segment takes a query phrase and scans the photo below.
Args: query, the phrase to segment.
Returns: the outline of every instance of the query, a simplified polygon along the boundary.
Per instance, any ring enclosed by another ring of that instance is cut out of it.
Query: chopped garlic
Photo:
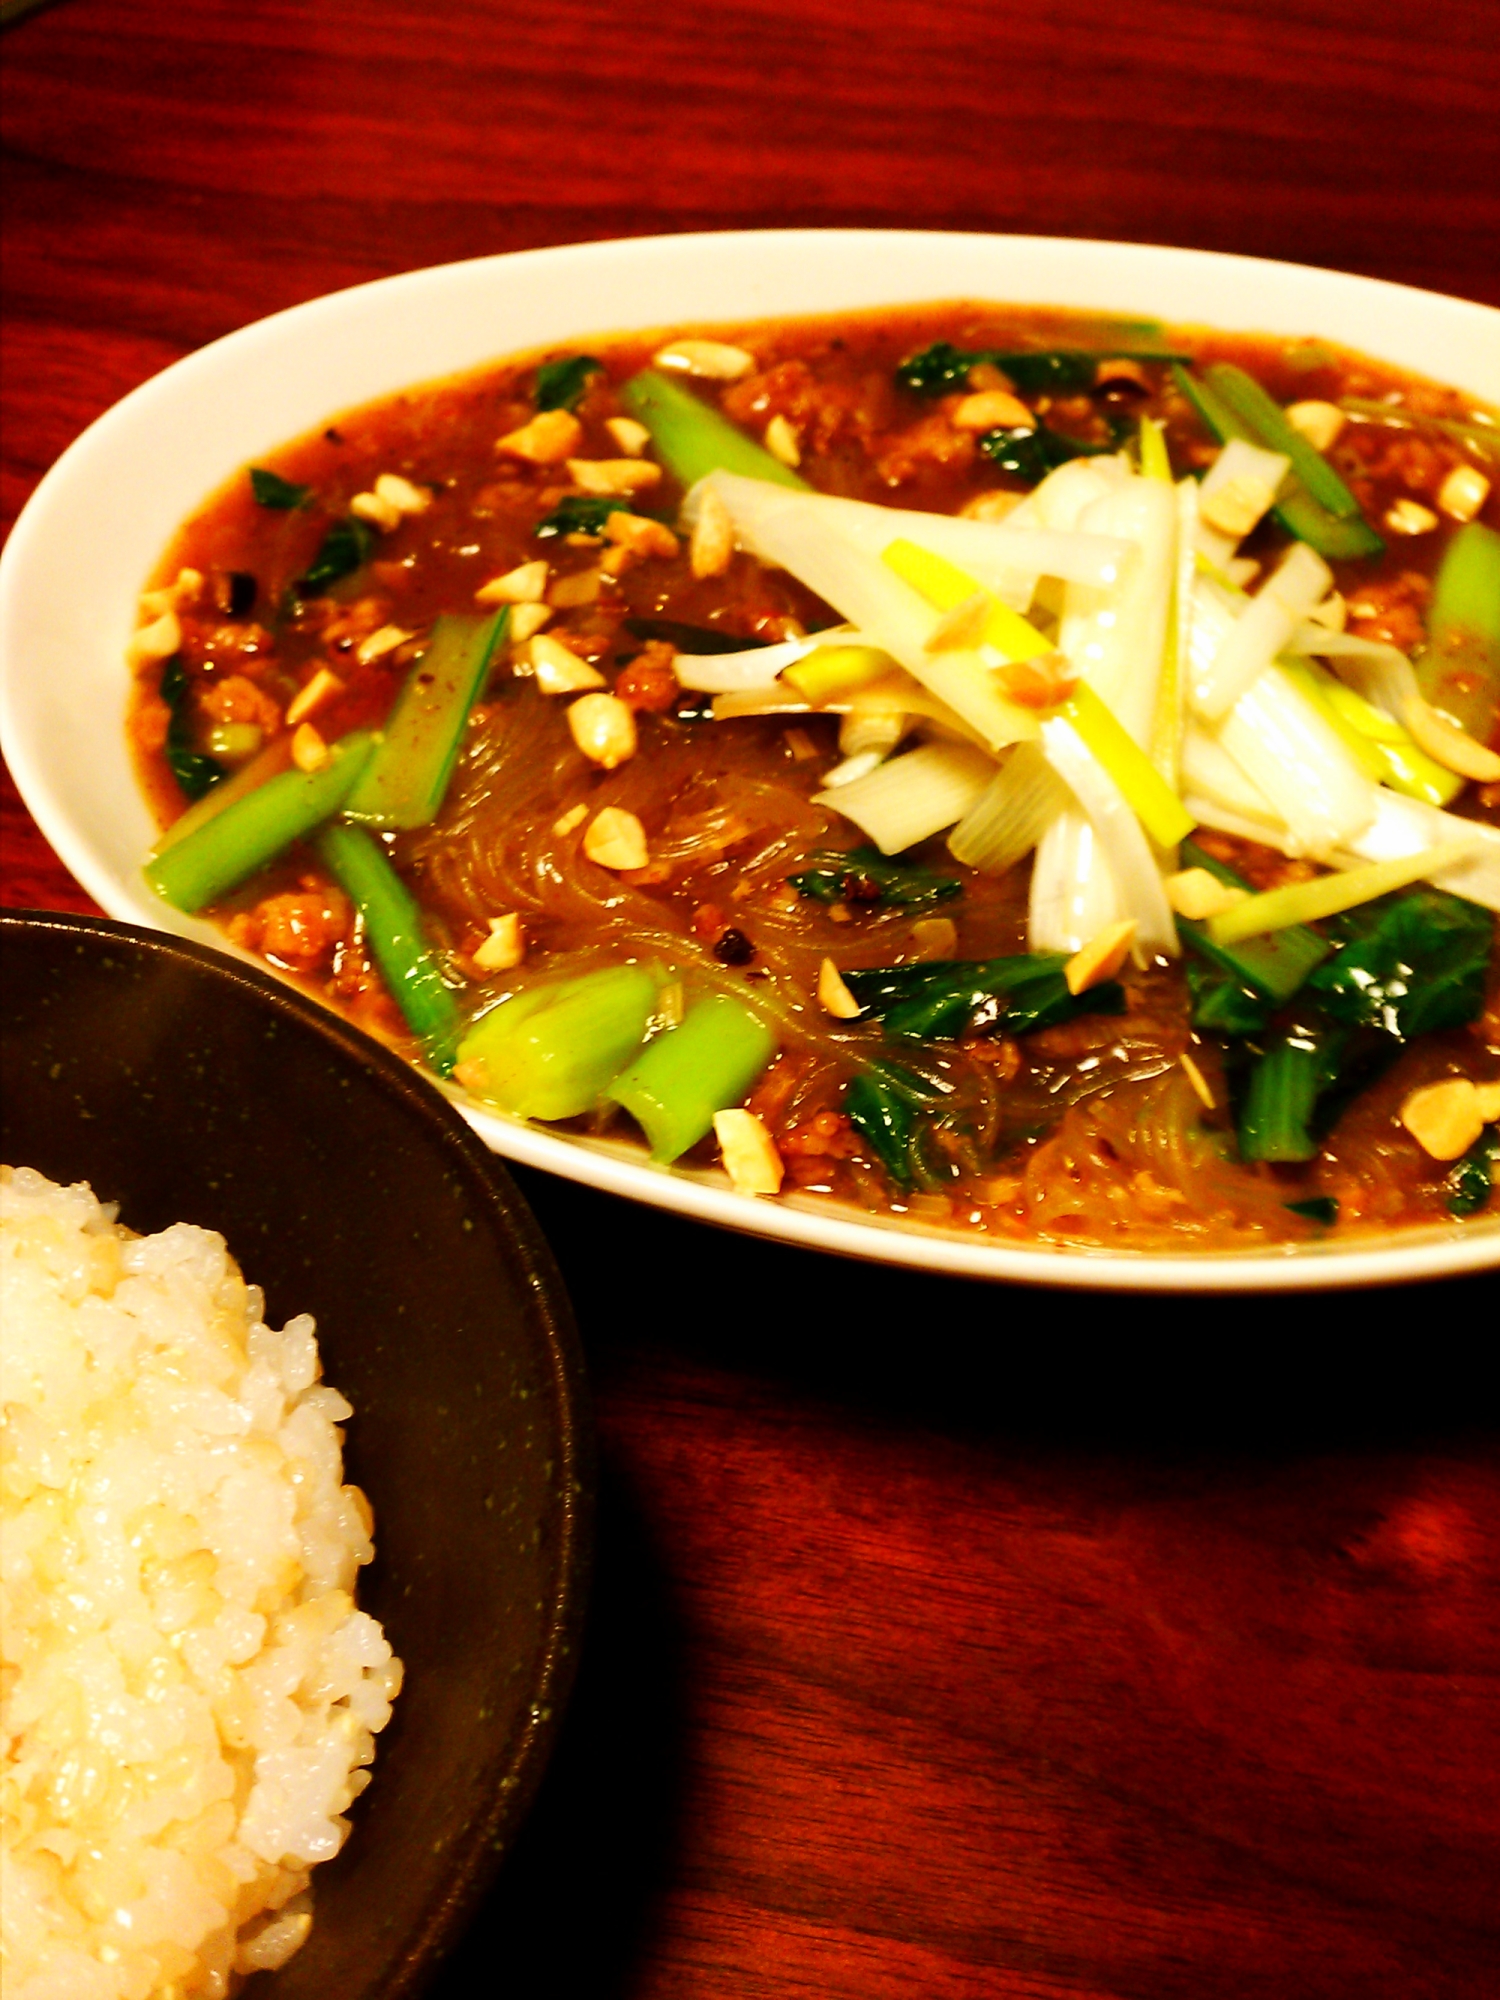
[[[619,807],[604,807],[595,817],[586,830],[582,845],[586,856],[598,865],[616,872],[631,871],[645,867],[649,860],[649,850],[643,825],[636,815]]]
[[[550,696],[606,687],[605,678],[587,661],[551,635],[537,634],[525,644],[526,659],[540,691]]]
[[[722,1161],[735,1192],[747,1195],[774,1195],[779,1192],[784,1174],[783,1163],[769,1132],[760,1118],[746,1109],[728,1109],[715,1114],[713,1124],[721,1149]]]
[[[634,419],[622,415],[606,419],[605,426],[621,451],[628,456],[637,457],[642,455],[650,441],[650,432],[648,428]]]
[[[475,592],[476,601],[485,604],[504,604],[517,605],[539,602],[545,595],[550,575],[550,567],[546,559],[536,559],[522,564],[489,580]]]
[[[1437,503],[1440,509],[1454,519],[1466,523],[1475,519],[1485,504],[1491,489],[1491,481],[1474,466],[1464,463],[1455,466],[1444,479],[1437,496]]]
[[[1319,452],[1326,452],[1336,441],[1347,423],[1345,413],[1334,404],[1321,400],[1306,400],[1287,406],[1283,413],[1290,426]]]
[[[1477,1087],[1468,1078],[1451,1078],[1412,1091],[1402,1103],[1399,1114],[1401,1124],[1433,1159],[1446,1162],[1459,1158],[1477,1141],[1486,1122]]]
[[[612,770],[635,755],[637,747],[637,730],[634,713],[626,703],[611,693],[596,692],[583,695],[568,708],[568,725],[575,744],[586,757],[606,770]]]
[[[1070,993],[1076,995],[1114,976],[1122,967],[1129,952],[1137,927],[1136,919],[1125,919],[1105,927],[1069,960],[1064,969],[1066,983]]]
[[[860,1004],[853,996],[831,958],[825,956],[820,967],[817,990],[817,998],[822,1009],[834,1018],[846,1020],[857,1018],[862,1011]]]
[[[306,773],[316,772],[328,763],[330,756],[329,746],[311,722],[304,722],[294,731],[291,747],[292,761],[297,768]]]
[[[489,935],[473,953],[473,962],[487,971],[502,971],[514,969],[523,963],[527,951],[519,914],[512,912],[488,919]]]
[[[576,417],[564,410],[553,410],[540,413],[524,426],[501,437],[496,444],[496,450],[538,464],[556,464],[570,457],[582,442],[583,428]]]
[[[327,699],[342,690],[344,682],[327,667],[320,667],[291,700],[285,714],[285,721],[290,727],[299,724]]]
[[[734,381],[749,373],[755,366],[755,358],[744,349],[725,343],[702,339],[681,339],[658,351],[652,359],[656,367],[686,374],[705,380]]]
[[[605,497],[627,496],[656,485],[662,479],[662,468],[652,461],[641,459],[589,460],[572,457],[567,462],[568,477],[586,494]]]
[[[800,441],[797,432],[784,414],[778,413],[769,420],[764,433],[764,443],[767,450],[781,463],[789,468],[796,468],[801,462]]]
[[[1202,868],[1190,868],[1166,877],[1164,886],[1169,903],[1177,914],[1192,920],[1201,921],[1219,914],[1246,898],[1248,892],[1241,888],[1220,882],[1210,871]]]
[[[1409,536],[1416,536],[1430,532],[1439,525],[1438,516],[1433,510],[1412,498],[1403,496],[1388,508],[1384,517],[1385,526],[1393,533]]]

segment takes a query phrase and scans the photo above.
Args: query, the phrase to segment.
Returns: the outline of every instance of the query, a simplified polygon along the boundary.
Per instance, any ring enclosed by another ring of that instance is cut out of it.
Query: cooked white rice
[[[341,1422],[351,1406],[320,1382],[313,1320],[301,1315],[279,1332],[262,1324],[262,1295],[244,1282],[221,1237],[185,1223],[136,1239],[81,1185],[62,1189],[31,1170],[0,1169],[0,1526],[1,1708],[5,1759],[0,1816],[0,1919],[6,2000],[132,2000],[227,1993],[235,1975],[282,1962],[308,1934],[310,1867],[338,1851],[402,1675],[377,1622],[353,1606],[355,1570],[372,1557],[370,1508],[357,1488],[341,1484]]]

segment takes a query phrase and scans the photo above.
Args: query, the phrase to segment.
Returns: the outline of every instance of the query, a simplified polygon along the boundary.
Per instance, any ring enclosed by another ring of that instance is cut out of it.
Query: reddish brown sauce
[[[1180,968],[1126,974],[1127,1009],[1012,1039],[933,1044],[920,1060],[955,1088],[965,1113],[947,1136],[945,1177],[914,1193],[894,1188],[839,1108],[849,1076],[882,1047],[878,1027],[831,1028],[811,998],[825,955],[847,968],[885,964],[924,951],[908,913],[801,899],[786,881],[815,849],[853,845],[849,826],[812,800],[837,753],[835,719],[703,721],[677,687],[668,646],[631,633],[627,620],[668,618],[750,640],[834,622],[794,579],[737,554],[725,576],[694,579],[686,552],[612,555],[600,540],[535,540],[535,527],[573,488],[565,465],[538,466],[496,451],[496,440],[534,417],[535,355],[346,414],[266,462],[311,497],[290,510],[257,505],[242,473],[183,528],[159,574],[200,571],[203,590],[179,606],[189,714],[202,741],[215,725],[245,725],[273,741],[297,692],[325,668],[340,684],[311,718],[325,740],[385,717],[435,615],[472,609],[479,585],[543,553],[551,563],[549,631],[594,664],[637,713],[640,753],[605,773],[573,747],[562,705],[501,669],[476,707],[449,795],[435,826],[396,840],[392,858],[419,898],[434,942],[474,1013],[523,982],[630,949],[670,951],[756,990],[779,1010],[783,1048],[748,1100],[775,1136],[792,1186],[1005,1238],[1151,1247],[1238,1247],[1317,1234],[1286,1202],[1332,1195],[1342,1230],[1443,1219],[1445,1174],[1401,1129],[1395,1108],[1417,1083],[1451,1073],[1493,1076],[1500,1026],[1493,967],[1488,1011],[1472,1028],[1422,1038],[1342,1117],[1317,1160],[1289,1169],[1235,1160],[1217,1047],[1193,1032]],[[1009,481],[950,420],[956,397],[928,401],[896,386],[896,364],[937,338],[968,348],[1120,345],[1108,324],[1045,311],[951,307],[722,330],[756,355],[753,374],[705,394],[755,437],[781,417],[799,442],[802,474],[817,490],[950,514]],[[349,900],[298,850],[215,912],[232,936],[399,1046],[410,1046],[369,959]],[[1390,398],[1408,412],[1464,418],[1462,397],[1321,345],[1173,331],[1171,346],[1247,367],[1279,401]],[[1160,365],[1148,364],[1114,388],[1034,404],[1056,430],[1100,446],[1134,435],[1143,412],[1161,420],[1178,473],[1209,461],[1216,449]],[[1374,522],[1403,496],[1430,505],[1465,446],[1441,432],[1352,420],[1330,453]],[[1448,524],[1338,573],[1356,628],[1408,648],[1417,642]],[[431,491],[431,505],[378,535],[369,562],[321,597],[291,598],[328,528],[385,472]],[[916,857],[964,878],[950,956],[982,958],[1025,950],[1026,867],[994,880],[958,868],[938,842]],[[589,346],[604,362],[577,406],[580,458],[619,459],[617,386],[648,361],[660,337]],[[613,803],[636,813],[650,834],[650,865],[622,878],[587,861],[569,814]],[[157,664],[140,675],[130,722],[143,777],[164,825],[185,803],[163,755],[167,716]],[[473,960],[493,914],[519,912],[528,948],[522,970],[486,976]],[[1307,871],[1278,855],[1215,835],[1208,842],[1258,887]],[[670,522],[681,494],[668,476],[633,504]],[[361,663],[361,643],[390,625],[411,636]],[[1187,1050],[1215,1101],[1205,1110],[1179,1058]],[[1498,802],[1471,789],[1463,808],[1494,820]],[[1244,552],[1271,553],[1277,532],[1260,529]]]

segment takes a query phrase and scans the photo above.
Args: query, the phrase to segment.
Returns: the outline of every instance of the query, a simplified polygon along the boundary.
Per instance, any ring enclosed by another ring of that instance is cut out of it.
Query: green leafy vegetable
[[[982,434],[978,440],[979,451],[1003,470],[1034,485],[1059,465],[1082,456],[1105,455],[1113,449],[1112,445],[1088,444],[1059,432],[1038,421],[1033,428],[997,428]]]
[[[180,654],[174,654],[164,663],[159,692],[169,708],[169,719],[164,751],[167,764],[181,791],[191,802],[200,799],[226,776],[226,767],[215,758],[196,748],[191,719],[191,689]]]
[[[708,994],[689,1007],[681,1024],[652,1040],[634,1063],[610,1084],[605,1094],[629,1112],[645,1130],[654,1161],[672,1162],[708,1134],[716,1112],[738,1105],[775,1053],[776,1037],[760,1016],[730,994]]]
[[[1485,1129],[1472,1147],[1455,1163],[1446,1179],[1447,1205],[1450,1213],[1458,1217],[1466,1217],[1486,1208],[1500,1179],[1500,1131],[1492,1126]]]
[[[585,354],[580,354],[545,363],[537,369],[534,396],[536,408],[540,411],[559,409],[572,411],[583,396],[590,376],[604,371],[604,365],[598,358]]]
[[[846,970],[841,977],[866,1014],[881,1020],[887,1037],[925,1041],[956,1039],[966,1034],[1019,1034],[1091,1013],[1119,1013],[1125,1009],[1123,990],[1116,981],[1101,982],[1076,996],[1069,991],[1065,976],[1066,954],[1029,954],[983,961],[936,961],[884,968]]]
[[[939,1087],[891,1062],[873,1064],[850,1081],[843,1102],[844,1113],[897,1185],[908,1189],[917,1178],[915,1155],[922,1123],[941,1100]]]
[[[368,559],[374,545],[375,533],[371,527],[353,516],[334,521],[328,528],[310,567],[294,588],[301,597],[323,595],[332,585],[361,568]]]
[[[895,373],[898,385],[929,398],[968,390],[971,369],[985,363],[1000,370],[1019,393],[1068,396],[1088,392],[1095,386],[1097,365],[1101,360],[1129,358],[1144,362],[1164,362],[1185,358],[1166,350],[1129,347],[1096,349],[1014,350],[985,349],[964,351],[943,340],[900,363]]]
[[[428,1060],[442,1075],[450,1073],[454,1065],[459,1015],[456,999],[443,977],[426,936],[419,908],[377,841],[358,827],[337,824],[326,826],[313,842],[316,851],[358,909],[371,952],[406,1023],[421,1042]]]
[[[1335,935],[1348,941],[1307,979],[1305,996],[1317,1002],[1327,1018],[1345,1025],[1376,1028],[1403,1041],[1424,1033],[1466,1025],[1482,1012],[1494,927],[1492,915],[1480,906],[1428,886],[1363,906],[1332,922]]]
[[[252,467],[248,473],[255,503],[265,508],[282,511],[292,511],[305,505],[311,494],[311,488],[291,482],[269,469]]]
[[[190,915],[219,899],[337,811],[358,779],[375,746],[371,735],[358,731],[333,744],[329,761],[316,771],[285,770],[240,797],[178,841],[159,850],[145,868],[147,882],[164,900]]]
[[[500,1003],[475,1022],[458,1050],[464,1083],[474,1094],[516,1115],[551,1120],[576,1116],[592,1110],[644,1040],[657,999],[659,980],[641,965],[610,966],[570,979],[533,987]]]
[[[435,816],[445,795],[458,754],[469,713],[485,683],[495,653],[508,627],[509,610],[487,617],[441,615],[435,620],[428,646],[412,668],[386,724],[382,740],[344,807],[345,818],[377,826],[409,829],[428,824]]]
[[[1315,1157],[1320,1147],[1315,1121],[1320,1101],[1337,1081],[1348,1041],[1347,1033],[1323,1034],[1299,1031],[1277,1039],[1251,1068],[1238,1105],[1237,1132],[1241,1159],[1285,1163],[1301,1162]]]
[[[1214,943],[1203,923],[1179,918],[1178,930],[1192,953],[1186,968],[1193,1003],[1192,1020],[1194,1027],[1231,1036],[1253,1035],[1265,1027],[1272,1012],[1298,992],[1312,970],[1333,952],[1332,943],[1308,925],[1290,926],[1223,946]],[[1225,885],[1248,890],[1250,885],[1232,869],[1190,841],[1181,847],[1182,866],[1203,868]]]
[[[1330,1227],[1337,1221],[1339,1210],[1339,1201],[1333,1197],[1322,1196],[1284,1203],[1288,1211],[1324,1227]]]
[[[579,495],[568,495],[536,526],[534,533],[539,540],[574,534],[602,537],[606,520],[615,511],[634,512],[628,501],[614,497]]]
[[[862,846],[847,852],[821,851],[811,857],[812,866],[788,878],[801,895],[824,904],[846,901],[861,907],[932,908],[964,892],[960,879],[942,876],[927,869],[887,859],[875,846]]]

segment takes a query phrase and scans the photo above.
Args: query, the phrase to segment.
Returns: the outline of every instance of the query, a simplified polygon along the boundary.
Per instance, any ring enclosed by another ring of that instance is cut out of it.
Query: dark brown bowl
[[[220,1231],[277,1325],[300,1310],[315,1314],[327,1378],[352,1401],[345,1462],[375,1507],[377,1560],[361,1577],[360,1603],[383,1623],[407,1676],[343,1853],[315,1874],[315,1921],[309,1941],[281,1972],[254,1982],[271,2000],[392,2000],[419,1990],[455,1936],[516,1833],[540,1777],[573,1675],[591,1537],[592,1454],[579,1353],[569,1306],[549,1251],[508,1175],[435,1091],[372,1040],[294,992],[211,950],[105,920],[48,913],[0,917],[3,1158],[63,1182],[86,1181],[141,1233],[184,1219]]]

